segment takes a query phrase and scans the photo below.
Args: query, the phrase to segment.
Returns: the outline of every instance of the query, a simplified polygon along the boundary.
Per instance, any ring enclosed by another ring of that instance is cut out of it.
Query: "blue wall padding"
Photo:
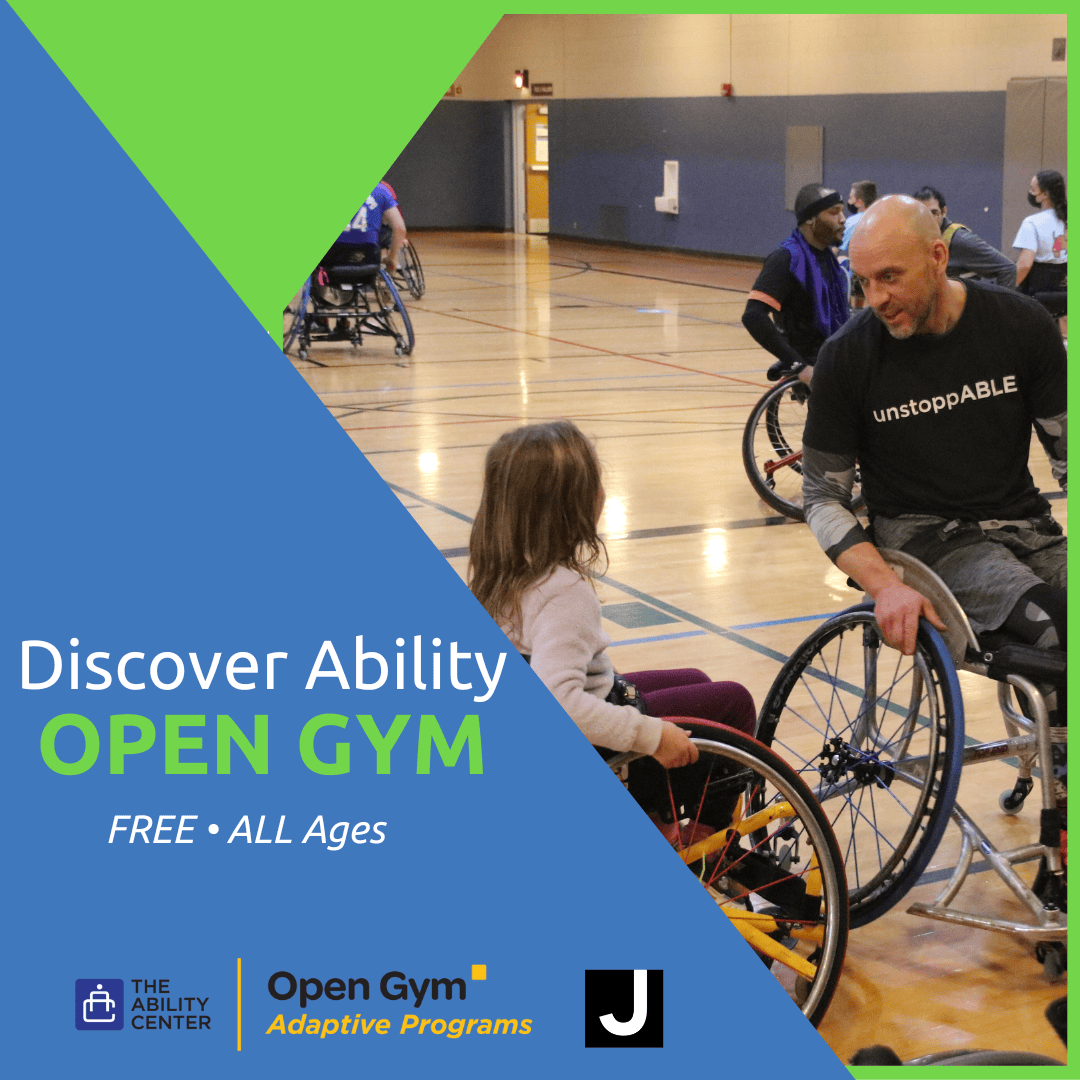
[[[882,192],[911,192],[927,182],[945,193],[952,217],[965,223],[990,243],[1000,247],[1005,98],[1004,92],[947,93],[792,97],[556,100],[550,101],[550,229],[555,234],[748,256],[765,256],[792,229],[793,215],[784,209],[784,161],[787,126],[824,126],[824,180],[845,195],[853,180],[874,179]],[[506,219],[504,102],[441,102],[390,172],[412,225],[450,228],[501,227]],[[677,217],[656,212],[653,199],[662,193],[663,160],[680,161],[680,212]]]
[[[408,226],[442,228],[504,228],[507,221],[504,150],[506,142],[503,119],[508,105],[500,101],[441,101],[387,173],[387,179],[395,189]]]

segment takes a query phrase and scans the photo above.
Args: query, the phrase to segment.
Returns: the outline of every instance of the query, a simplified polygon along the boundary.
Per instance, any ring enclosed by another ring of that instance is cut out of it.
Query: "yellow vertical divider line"
[[[237,958],[237,1052],[242,1051],[241,1036],[241,958]]]

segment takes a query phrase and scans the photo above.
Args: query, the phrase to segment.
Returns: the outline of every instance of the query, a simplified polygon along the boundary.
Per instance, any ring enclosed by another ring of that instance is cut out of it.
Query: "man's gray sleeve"
[[[1053,476],[1063,490],[1067,490],[1067,413],[1062,413],[1057,416],[1045,419],[1036,418],[1036,432],[1048,456]]]
[[[953,235],[949,249],[949,275],[954,276],[973,273],[977,276],[1007,288],[1016,288],[1016,265],[1006,256],[968,229],[960,229]]]
[[[858,543],[870,542],[870,538],[851,509],[851,497],[856,471],[856,460],[854,456],[823,452],[803,445],[803,497],[805,518],[820,546],[834,563],[841,553]]]

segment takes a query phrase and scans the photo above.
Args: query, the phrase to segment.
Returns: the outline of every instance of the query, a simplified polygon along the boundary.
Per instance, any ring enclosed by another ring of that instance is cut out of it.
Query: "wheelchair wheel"
[[[659,819],[675,850],[812,1023],[818,1024],[827,1010],[840,976],[848,937],[848,900],[842,855],[824,813],[804,783],[786,763],[755,740],[735,730],[716,725],[716,740],[693,738],[700,754],[698,764],[667,772],[650,758],[639,758],[629,765],[628,787],[645,809]],[[637,783],[635,769],[645,772],[643,783]],[[619,758],[609,762],[618,771]]]
[[[411,242],[406,240],[400,249],[398,267],[395,277],[399,283],[404,285],[412,296],[418,300],[423,297],[425,290],[425,282],[422,267],[417,253]]]
[[[283,324],[283,352],[287,354],[295,348],[299,351],[301,358],[306,358],[307,350],[305,336],[302,332],[305,328],[305,319],[309,303],[311,286],[310,277],[305,282],[301,290],[293,299],[285,310]]]
[[[827,620],[796,650],[774,681],[758,721],[758,738],[792,765],[823,804],[844,855],[851,900],[851,925],[858,928],[883,914],[913,886],[934,853],[948,822],[958,788],[963,744],[963,707],[956,671],[942,638],[923,620],[914,656],[908,658],[884,644],[870,605],[861,605]]]
[[[374,278],[373,286],[379,309],[378,318],[385,325],[387,333],[395,339],[395,354],[399,356],[411,354],[414,343],[414,336],[410,319],[394,283],[384,269]]]
[[[802,439],[811,388],[794,377],[789,377],[773,386],[754,406],[744,430],[742,452],[746,473],[757,494],[771,508],[796,521],[804,521],[802,494]],[[859,510],[864,505],[857,481],[853,491],[852,509]]]

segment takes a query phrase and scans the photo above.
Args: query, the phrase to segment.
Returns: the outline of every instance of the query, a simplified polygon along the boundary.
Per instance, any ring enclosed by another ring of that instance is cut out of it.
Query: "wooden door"
[[[546,105],[528,103],[525,109],[526,226],[527,233],[548,233],[548,117]]]

